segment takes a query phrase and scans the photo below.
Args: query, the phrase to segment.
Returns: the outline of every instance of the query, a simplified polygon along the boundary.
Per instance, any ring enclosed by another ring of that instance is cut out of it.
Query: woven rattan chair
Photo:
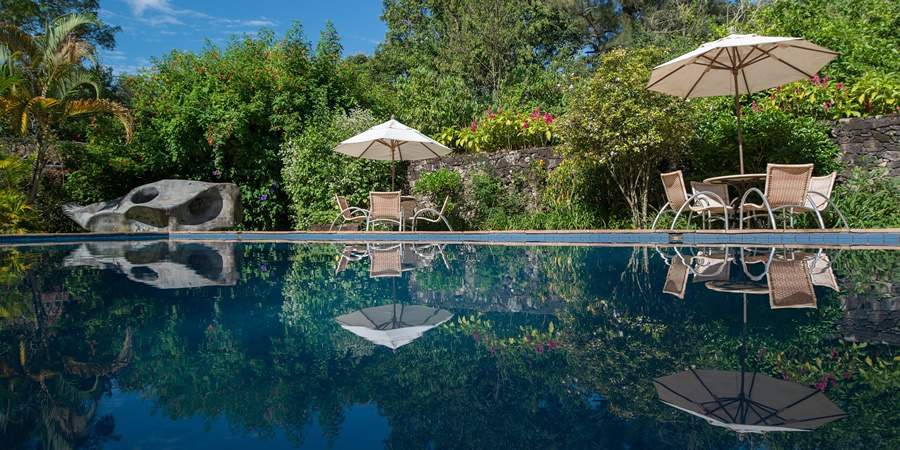
[[[369,197],[369,212],[366,224],[366,230],[368,231],[372,225],[379,223],[392,223],[397,224],[400,231],[403,231],[403,210],[401,206],[401,194],[398,190],[397,192],[370,192]]]
[[[693,258],[693,282],[722,281],[727,281],[730,279],[731,257],[729,249],[727,247],[720,251],[703,251]]]
[[[349,222],[356,224],[357,227],[368,218],[368,211],[364,209],[356,207],[350,207],[345,197],[337,195],[335,197],[340,212],[331,224],[329,231],[333,230],[339,220],[343,219],[342,225]]]
[[[393,244],[387,247],[369,246],[368,251],[370,262],[370,278],[393,277],[398,277],[402,276],[403,270],[402,264],[403,260],[403,248],[402,244]]]
[[[335,274],[338,274],[344,271],[348,267],[349,263],[359,261],[368,256],[367,247],[357,244],[351,244],[343,247],[340,252],[340,257],[337,266],[335,270]]]
[[[728,205],[725,200],[715,192],[705,191],[698,191],[688,195],[686,190],[682,170],[660,174],[667,202],[659,211],[650,228],[655,229],[658,221],[664,212],[669,210],[677,212],[669,228],[673,230],[678,219],[685,209],[689,209],[690,216],[695,213],[705,215],[717,210],[709,201],[715,201],[717,205]],[[719,208],[724,216],[724,226],[728,231],[728,213],[731,207]],[[705,198],[704,202],[698,201]]]
[[[773,211],[801,208],[811,199],[809,193],[810,181],[813,170],[813,164],[800,164],[796,165],[780,164],[768,164],[764,191],[754,188],[750,188],[744,193],[739,206],[739,227],[743,228],[744,222],[765,213],[769,219],[772,229],[777,229]],[[763,204],[754,204],[747,201],[751,194],[758,194]],[[819,220],[820,226],[824,227],[819,210],[814,210]],[[750,213],[746,218],[744,213]]]
[[[663,293],[669,294],[683,300],[685,295],[688,277],[691,271],[690,267],[686,264],[680,255],[678,255],[670,259],[668,269],[663,289]]]
[[[414,231],[416,230],[418,221],[423,221],[431,223],[436,223],[442,221],[450,232],[452,228],[446,218],[445,214],[449,201],[449,196],[446,196],[439,211],[433,208],[428,208],[418,209],[415,213],[412,219],[412,226]]]
[[[849,228],[846,220],[841,210],[834,203],[831,197],[837,174],[835,171],[827,175],[818,177],[811,177],[807,199],[803,206],[798,208],[792,208],[790,212],[818,212],[817,218],[821,218],[821,213],[830,208],[836,212],[845,229]],[[824,223],[820,222],[820,227],[824,228]]]
[[[806,259],[805,260],[813,286],[822,286],[836,291],[840,290],[829,259],[828,255],[821,251],[814,256]]]
[[[719,220],[725,222],[729,214],[733,214],[733,208],[729,202],[728,184],[719,184],[695,182],[691,182],[692,193],[695,195],[695,205],[702,208],[701,216],[711,225],[713,220]],[[706,194],[706,192],[715,194],[715,196]]]
[[[768,267],[767,280],[769,291],[770,305],[771,309],[795,308],[816,308],[817,301],[809,271],[806,262],[801,259],[791,259],[793,260],[775,258]]]

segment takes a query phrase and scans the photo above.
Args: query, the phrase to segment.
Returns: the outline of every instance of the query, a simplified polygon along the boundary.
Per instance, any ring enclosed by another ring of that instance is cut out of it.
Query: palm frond
[[[67,103],[66,115],[70,117],[89,114],[110,114],[114,116],[119,120],[126,132],[126,137],[127,141],[131,140],[133,133],[133,123],[132,118],[128,109],[122,105],[114,101],[103,99],[91,99],[87,100],[72,100]]]
[[[93,88],[95,98],[99,97],[100,92],[100,88],[91,73],[80,66],[73,66],[72,70],[54,80],[49,90],[49,96],[63,100],[68,98],[77,92],[80,87],[89,86]]]
[[[5,23],[0,23],[0,44],[10,50],[11,53],[21,53],[30,57],[39,53],[37,44],[32,36],[14,25]]]
[[[68,40],[70,36],[81,28],[91,25],[95,25],[99,22],[93,16],[84,14],[69,14],[58,18],[52,21],[50,25],[46,28],[42,48],[44,59],[48,61],[52,60],[63,44]]]

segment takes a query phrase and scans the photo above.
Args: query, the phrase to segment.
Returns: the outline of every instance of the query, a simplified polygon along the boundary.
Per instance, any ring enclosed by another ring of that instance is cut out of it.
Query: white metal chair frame
[[[363,208],[349,206],[341,210],[332,222],[328,230],[332,232],[339,219],[344,219],[341,225],[348,222],[368,220],[369,211]],[[335,197],[339,205],[341,205],[341,197],[336,195]]]
[[[451,226],[446,218],[444,214],[449,201],[449,195],[444,200],[440,210],[433,208],[427,208],[417,209],[412,219],[412,228],[415,232],[417,228],[417,222],[421,220],[432,223],[437,223],[441,221],[445,224],[449,231],[453,231]],[[432,214],[437,217],[431,217],[423,216],[423,214]]]
[[[720,196],[710,191],[697,191],[688,196],[687,199],[678,210],[669,228],[670,229],[674,229],[678,219],[683,212],[685,208],[689,206],[695,199],[703,201],[703,196],[711,197],[723,205],[726,204]],[[675,210],[670,207],[670,202],[666,202],[659,211],[651,226],[651,230],[655,230],[658,221],[662,215],[667,210]],[[723,207],[724,223],[724,227],[726,231],[729,229],[728,211],[728,207]],[[694,211],[693,209],[690,209],[689,221]],[[700,208],[708,208],[708,205],[700,205]]]

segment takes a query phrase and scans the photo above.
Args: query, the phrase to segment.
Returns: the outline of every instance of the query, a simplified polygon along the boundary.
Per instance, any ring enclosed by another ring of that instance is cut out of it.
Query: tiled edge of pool
[[[241,241],[245,242],[272,241],[321,242],[325,241],[344,242],[376,241],[409,242],[543,244],[658,244],[710,245],[718,244],[745,245],[749,244],[799,246],[841,246],[900,247],[900,230],[819,231],[749,231],[728,233],[695,231],[679,233],[640,231],[564,231],[486,232],[426,232],[412,233],[382,232],[200,232],[144,233],[95,233],[73,234],[0,235],[0,245],[58,244],[94,241],[155,240]]]

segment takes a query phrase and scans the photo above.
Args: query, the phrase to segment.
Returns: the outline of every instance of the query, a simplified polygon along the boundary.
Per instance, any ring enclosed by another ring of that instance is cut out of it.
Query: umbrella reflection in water
[[[395,350],[400,347],[407,344],[420,337],[429,330],[437,327],[451,319],[454,315],[448,311],[420,305],[407,305],[395,303],[367,308],[336,317],[336,321],[345,329],[375,344],[384,346]]]

